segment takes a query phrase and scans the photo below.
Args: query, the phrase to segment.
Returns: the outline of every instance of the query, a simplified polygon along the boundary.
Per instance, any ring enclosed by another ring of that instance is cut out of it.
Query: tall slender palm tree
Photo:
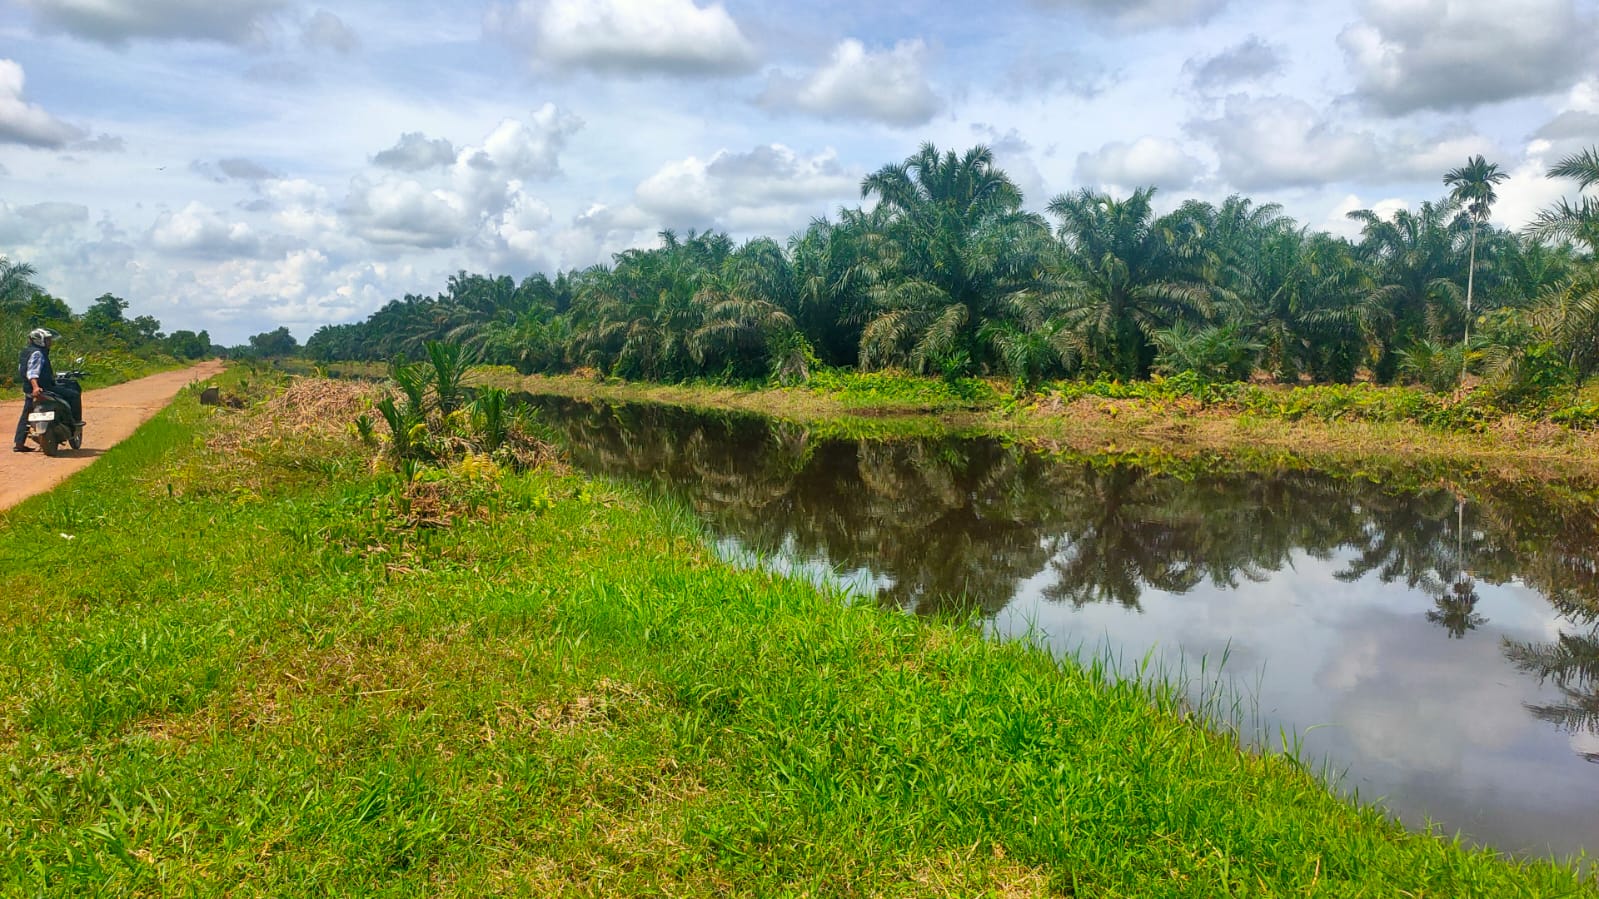
[[[1444,184],[1451,187],[1451,198],[1463,207],[1471,223],[1471,233],[1465,304],[1465,321],[1463,335],[1463,346],[1469,344],[1478,231],[1481,225],[1486,224],[1492,205],[1497,198],[1495,186],[1508,178],[1508,174],[1501,171],[1496,164],[1488,163],[1481,154],[1470,158],[1465,166],[1451,170],[1442,177]],[[1466,372],[1462,365],[1462,378]]]

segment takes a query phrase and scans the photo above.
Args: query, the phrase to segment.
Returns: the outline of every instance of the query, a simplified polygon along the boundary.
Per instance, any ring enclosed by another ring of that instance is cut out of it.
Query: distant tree
[[[124,313],[129,306],[128,301],[107,293],[97,298],[84,314],[82,319],[85,329],[93,333],[104,335],[121,335],[125,321]]]
[[[299,348],[298,342],[284,325],[275,330],[254,335],[249,338],[249,345],[251,354],[262,357],[278,357],[295,355]]]
[[[128,330],[130,338],[142,343],[152,343],[160,341],[163,336],[160,332],[161,326],[159,321],[150,315],[140,315],[128,322]]]
[[[197,333],[187,330],[178,330],[167,336],[162,341],[164,350],[171,355],[180,359],[198,359],[211,355],[214,351],[208,332],[204,330]]]

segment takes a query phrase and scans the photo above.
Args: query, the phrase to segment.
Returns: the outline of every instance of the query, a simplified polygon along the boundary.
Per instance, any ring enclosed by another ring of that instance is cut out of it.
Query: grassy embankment
[[[249,415],[200,409],[189,395],[81,475],[0,518],[0,574],[10,586],[0,636],[0,891],[6,894],[291,895],[602,895],[1587,896],[1595,886],[1561,865],[1512,862],[1399,828],[1337,799],[1289,758],[1255,756],[1191,721],[1173,696],[1053,661],[1038,649],[985,641],[974,631],[846,604],[803,583],[717,563],[686,516],[621,489],[548,468],[519,476],[467,464],[435,482],[461,513],[448,527],[410,528],[395,479],[373,475],[346,435],[308,436],[349,409],[272,408]]]
[[[1556,411],[1554,421],[1498,411],[1484,404],[1436,396],[1414,388],[1386,388],[1363,384],[1282,388],[1248,385],[1205,386],[1178,379],[1127,384],[1071,382],[1048,384],[1026,397],[1013,394],[1008,385],[974,380],[951,385],[938,380],[890,374],[825,373],[807,386],[758,390],[708,385],[666,385],[598,380],[575,375],[522,377],[507,369],[491,369],[486,378],[501,386],[539,393],[603,400],[642,401],[765,414],[852,436],[964,432],[997,434],[1076,454],[1129,456],[1139,461],[1178,462],[1211,455],[1251,461],[1256,467],[1290,465],[1405,480],[1425,471],[1427,479],[1561,482],[1587,493],[1599,484],[1599,432],[1589,429],[1599,413],[1599,389],[1591,389]]]

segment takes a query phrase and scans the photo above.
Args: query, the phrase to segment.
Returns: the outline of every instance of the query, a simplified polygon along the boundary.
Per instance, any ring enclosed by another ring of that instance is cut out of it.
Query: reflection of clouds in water
[[[1497,639],[1450,641],[1424,620],[1373,613],[1345,623],[1336,652],[1330,654],[1315,683],[1336,695],[1332,715],[1360,754],[1417,771],[1459,771],[1470,757],[1484,750],[1497,754],[1540,727],[1522,706],[1527,691],[1501,653]]]
[[[1574,752],[1580,756],[1594,756],[1599,755],[1599,735],[1585,730],[1571,735],[1568,739],[1568,743]]]

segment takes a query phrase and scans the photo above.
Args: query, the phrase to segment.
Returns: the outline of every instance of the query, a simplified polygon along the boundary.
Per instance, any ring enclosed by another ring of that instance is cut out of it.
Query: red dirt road
[[[47,491],[74,473],[88,466],[105,450],[131,435],[140,425],[169,404],[181,389],[192,382],[214,376],[225,368],[221,361],[212,360],[181,370],[161,373],[111,387],[85,391],[83,403],[85,423],[83,449],[74,451],[63,445],[57,458],[48,458],[30,441],[36,452],[23,454],[10,452],[9,439],[23,407],[19,390],[15,399],[0,405],[0,424],[7,436],[6,445],[0,447],[0,509],[6,509],[33,495]]]

